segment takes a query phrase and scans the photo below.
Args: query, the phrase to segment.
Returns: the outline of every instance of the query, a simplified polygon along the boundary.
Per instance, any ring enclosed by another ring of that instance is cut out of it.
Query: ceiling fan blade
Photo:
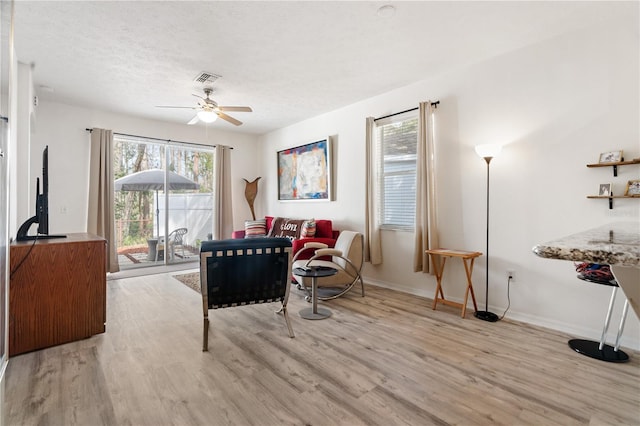
[[[196,115],[186,124],[191,125],[198,123],[199,120],[197,115]]]
[[[158,108],[170,108],[187,109],[195,109],[194,107],[180,106],[155,106]]]
[[[239,112],[252,112],[252,111],[251,107],[245,106],[218,106],[218,110],[222,111]]]
[[[241,125],[243,123],[242,122],[221,112],[217,112],[217,115],[222,119],[228,122],[237,126]]]

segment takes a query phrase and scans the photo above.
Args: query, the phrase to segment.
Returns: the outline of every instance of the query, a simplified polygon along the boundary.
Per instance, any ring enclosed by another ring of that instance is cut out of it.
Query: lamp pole
[[[489,278],[489,233],[490,217],[489,213],[490,201],[490,163],[494,156],[498,154],[501,147],[493,145],[482,145],[476,147],[476,152],[486,161],[487,169],[486,196],[486,242],[485,265],[486,274],[485,281],[485,311],[476,311],[474,316],[479,319],[490,322],[495,322],[499,320],[499,318],[496,314],[489,311],[488,306]]]

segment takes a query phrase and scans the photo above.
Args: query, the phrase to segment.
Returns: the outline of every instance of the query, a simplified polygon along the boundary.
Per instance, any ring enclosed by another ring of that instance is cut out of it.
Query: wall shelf
[[[618,162],[602,163],[587,164],[587,167],[591,168],[600,167],[613,167],[613,176],[617,178],[617,170],[618,166],[640,164],[640,158],[638,158],[628,161],[622,161]],[[613,209],[613,198],[635,198],[640,199],[640,196],[636,195],[631,196],[623,195],[588,195],[587,198],[592,199],[609,199],[609,209]]]
[[[634,159],[630,161],[613,162],[609,163],[603,163],[587,164],[587,167],[591,168],[598,167],[613,167],[613,176],[617,178],[617,167],[620,166],[627,165],[640,164],[640,159]]]
[[[589,198],[600,198],[604,199],[611,198],[640,198],[640,196],[627,196],[621,195],[617,196],[613,195],[609,196],[601,195],[603,196],[597,195],[590,195],[586,197]]]
[[[626,196],[622,195],[616,196],[612,195],[610,196],[590,195],[586,198],[593,199],[608,199],[609,201],[609,209],[613,209],[613,199],[616,198],[631,198],[640,199],[640,196]]]

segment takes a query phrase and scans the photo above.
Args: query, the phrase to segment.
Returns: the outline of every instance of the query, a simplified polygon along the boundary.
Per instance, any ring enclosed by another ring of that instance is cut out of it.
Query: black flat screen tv
[[[23,223],[18,230],[16,240],[21,241],[41,239],[52,238],[63,238],[67,236],[63,235],[49,235],[48,191],[48,146],[46,146],[43,152],[42,161],[42,194],[40,191],[40,177],[36,181],[36,192],[35,215]],[[29,230],[33,224],[38,224],[36,235],[28,235]]]

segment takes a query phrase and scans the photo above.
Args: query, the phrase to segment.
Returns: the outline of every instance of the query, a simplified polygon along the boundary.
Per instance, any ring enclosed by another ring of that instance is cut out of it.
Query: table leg
[[[432,307],[435,311],[439,297],[439,294],[441,299],[444,299],[443,291],[441,281],[442,283],[442,278],[444,267],[446,260],[444,256],[440,265],[437,260],[437,256],[431,253],[431,257],[435,272],[437,283],[437,285]]]
[[[442,281],[445,265],[448,258],[443,256],[440,271],[440,288],[439,292],[440,294],[440,298],[444,299],[443,287],[442,286]]]
[[[471,258],[470,264],[467,263],[467,259],[462,259],[464,266],[467,279],[467,287],[465,293],[464,300],[462,308],[462,317],[465,317],[468,298],[469,293],[471,293],[473,303],[475,311],[477,311],[477,305],[472,285],[472,278],[471,280],[472,274],[473,266],[475,258]]]
[[[305,308],[299,311],[300,316],[305,319],[314,320],[326,319],[332,315],[332,313],[329,309],[323,308],[317,306],[317,278],[313,276],[312,281],[312,308]]]
[[[472,298],[474,309],[476,311],[478,311],[473,285],[471,283],[470,287],[470,291]],[[471,277],[473,269],[475,258],[472,258],[471,261],[469,273],[469,277]],[[471,281],[471,278],[469,278],[470,279]]]
[[[619,338],[623,328],[628,306],[627,302],[624,307],[616,342],[616,348],[605,343],[607,333],[618,287],[614,287],[612,293],[601,337],[600,342],[583,339],[573,339],[569,340],[568,345],[577,352],[592,358],[608,362],[620,363],[629,361],[629,356],[623,351],[618,349]]]
[[[317,308],[317,278],[313,276],[312,281],[312,310],[313,314],[317,314],[318,313]]]

